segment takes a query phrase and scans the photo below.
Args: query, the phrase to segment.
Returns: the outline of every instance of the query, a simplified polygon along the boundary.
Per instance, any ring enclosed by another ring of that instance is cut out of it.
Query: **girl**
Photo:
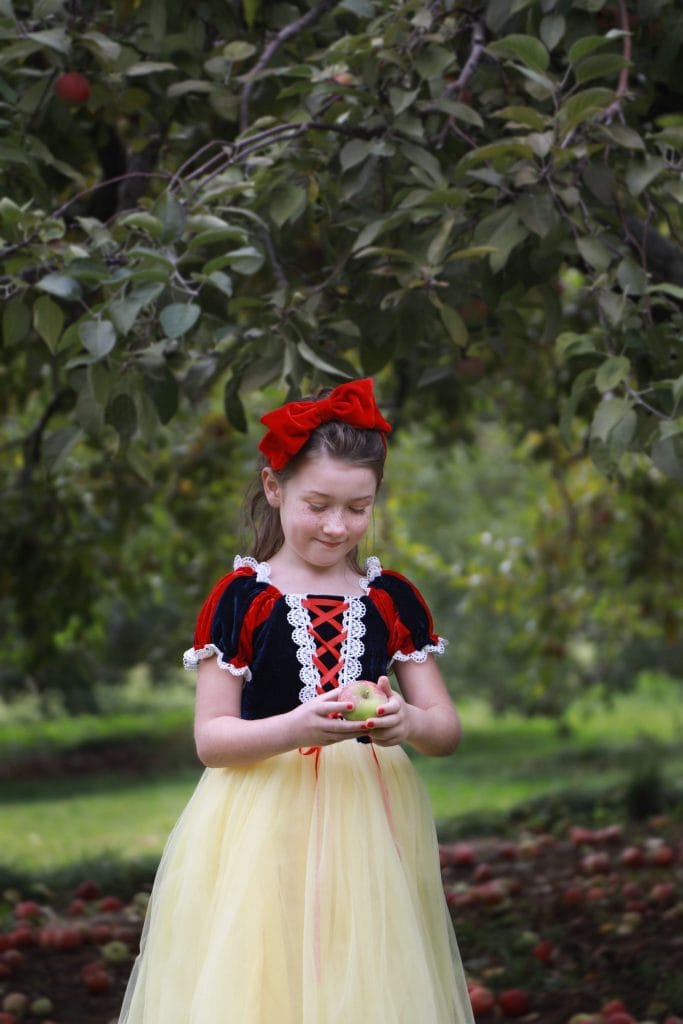
[[[368,528],[382,475],[390,426],[378,412],[369,379],[344,384],[312,400],[290,403],[262,417],[268,431],[259,446],[265,458],[250,508],[255,537],[252,556],[235,558],[234,569],[216,584],[199,614],[193,647],[185,655],[186,667],[199,667],[195,727],[197,751],[207,769],[170,838],[160,864],[138,958],[125,997],[119,1024],[453,1024],[472,1024],[470,1003],[440,880],[437,842],[428,800],[402,744],[434,756],[452,754],[460,739],[460,724],[433,656],[444,649],[421,595],[406,579],[369,558],[363,572],[357,565],[357,547]],[[366,723],[344,718],[354,703],[340,697],[340,688],[359,680],[379,681],[386,698]],[[386,672],[394,668],[399,687],[392,690]]]

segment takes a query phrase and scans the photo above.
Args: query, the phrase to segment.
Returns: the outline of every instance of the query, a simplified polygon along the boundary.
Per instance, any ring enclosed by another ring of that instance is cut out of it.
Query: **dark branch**
[[[265,47],[259,59],[250,72],[251,77],[243,89],[240,106],[240,132],[246,131],[249,123],[249,106],[256,78],[261,71],[265,69],[283,44],[315,23],[337,4],[340,0],[320,0],[320,2],[299,18],[287,25],[276,34]]]

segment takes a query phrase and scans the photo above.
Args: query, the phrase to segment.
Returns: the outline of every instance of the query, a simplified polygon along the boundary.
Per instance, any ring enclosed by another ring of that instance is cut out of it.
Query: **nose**
[[[337,510],[331,510],[326,516],[323,525],[323,530],[326,536],[335,537],[340,537],[345,535],[346,529],[343,516],[341,512]]]

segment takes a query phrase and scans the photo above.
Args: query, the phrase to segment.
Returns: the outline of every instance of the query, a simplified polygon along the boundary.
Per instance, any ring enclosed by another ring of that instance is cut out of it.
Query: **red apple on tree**
[[[54,91],[58,98],[64,102],[73,105],[80,105],[86,103],[91,93],[91,87],[87,78],[79,72],[74,71],[61,73],[54,82]]]

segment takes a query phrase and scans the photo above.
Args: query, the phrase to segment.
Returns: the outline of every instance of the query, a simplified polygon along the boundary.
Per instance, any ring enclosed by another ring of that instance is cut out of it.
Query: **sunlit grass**
[[[428,790],[437,822],[444,824],[473,815],[484,816],[507,811],[534,798],[578,791],[597,794],[628,783],[636,772],[654,764],[668,785],[683,779],[683,749],[678,741],[683,720],[676,684],[646,679],[636,693],[618,698],[609,708],[598,705],[573,708],[569,733],[559,733],[555,721],[507,715],[496,719],[483,704],[471,700],[460,705],[465,737],[456,755],[443,759],[415,758],[415,764]],[[71,863],[101,858],[132,860],[158,857],[169,832],[197,782],[202,768],[198,765],[142,777],[89,776],[0,783],[0,864],[25,872],[49,872]],[[139,735],[141,743],[148,727],[159,737],[184,731],[191,737],[191,708],[173,708],[164,722],[157,711],[139,711],[131,718],[100,719],[102,737]],[[77,742],[80,728],[93,738],[84,722],[69,720],[53,724],[56,746]],[[32,740],[39,742],[43,726],[26,724],[22,742],[31,743],[30,728],[38,729]]]

